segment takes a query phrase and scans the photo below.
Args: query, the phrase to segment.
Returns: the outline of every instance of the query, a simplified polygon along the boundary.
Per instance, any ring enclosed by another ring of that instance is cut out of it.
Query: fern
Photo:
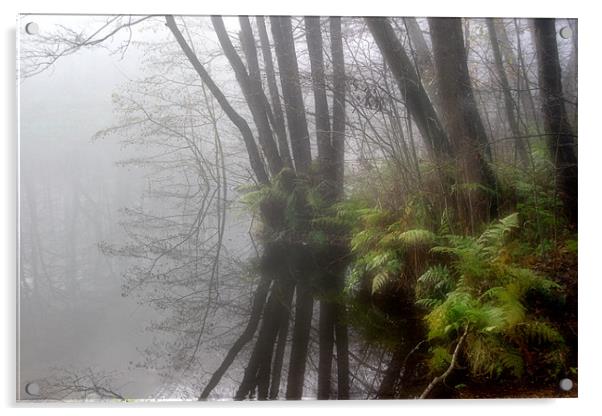
[[[390,278],[389,274],[385,272],[380,272],[373,278],[372,285],[372,292],[373,294],[379,291],[387,282]]]
[[[436,235],[430,231],[422,229],[413,229],[401,233],[396,236],[396,240],[404,245],[409,247],[421,245],[426,245],[433,244],[436,240]]]
[[[519,225],[518,214],[512,214],[491,225],[477,238],[466,236],[446,235],[443,243],[430,251],[447,259],[449,263],[432,266],[418,279],[416,291],[418,304],[427,307],[430,311],[426,316],[428,336],[435,348],[440,347],[447,351],[454,344],[462,328],[468,328],[469,335],[466,339],[464,354],[472,374],[476,376],[484,375],[498,377],[504,374],[520,378],[525,370],[525,362],[520,352],[526,345],[537,346],[548,345],[551,350],[560,352],[549,357],[549,364],[554,369],[558,368],[564,341],[558,331],[548,323],[531,314],[525,304],[527,295],[534,292],[549,295],[560,289],[558,284],[528,269],[509,263],[511,258],[504,253],[507,237]],[[438,361],[433,357],[433,364]]]
[[[518,213],[514,213],[500,220],[495,224],[487,228],[477,240],[478,244],[482,246],[485,253],[491,256],[495,255],[504,242],[504,239],[510,232],[518,227]]]

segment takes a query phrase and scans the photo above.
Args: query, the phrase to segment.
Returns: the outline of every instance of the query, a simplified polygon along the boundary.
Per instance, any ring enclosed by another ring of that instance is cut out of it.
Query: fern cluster
[[[521,378],[529,366],[547,366],[550,374],[558,373],[562,368],[564,360],[564,340],[556,328],[529,308],[527,296],[534,293],[544,296],[555,296],[560,288],[556,283],[530,270],[513,264],[505,246],[507,238],[520,224],[516,213],[498,221],[485,230],[479,237],[448,235],[443,237],[444,243],[432,248],[432,252],[441,256],[441,263],[431,267],[419,278],[416,291],[418,299],[417,303],[427,310],[428,337],[432,346],[431,368],[438,372],[451,358],[450,352],[463,331],[468,331],[463,352],[463,358],[473,376],[499,377],[505,375]]]

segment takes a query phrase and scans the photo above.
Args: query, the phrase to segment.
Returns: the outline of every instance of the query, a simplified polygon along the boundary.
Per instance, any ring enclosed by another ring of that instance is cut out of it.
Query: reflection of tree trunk
[[[286,348],[289,326],[291,305],[293,293],[293,287],[291,286],[287,293],[287,299],[285,299],[285,310],[280,318],[280,322],[278,330],[278,337],[272,367],[272,381],[271,381],[269,397],[271,399],[277,399],[279,394],[284,356]]]
[[[377,398],[381,399],[404,398],[409,398],[415,393],[416,381],[416,371],[419,363],[425,358],[417,353],[421,344],[425,338],[425,330],[421,314],[412,306],[411,316],[405,320],[400,335],[400,342],[397,348],[394,350],[377,393]]]
[[[238,354],[247,343],[251,341],[261,318],[261,314],[264,308],[266,297],[269,289],[270,283],[269,279],[263,277],[255,291],[252,303],[250,318],[244,331],[234,343],[219,367],[213,374],[200,396],[198,400],[203,400],[207,398],[211,392],[217,385],[225,373],[229,368]]]
[[[556,40],[555,19],[534,19],[534,37],[536,46],[539,70],[539,79],[541,100],[549,151],[556,168],[556,173],[558,193],[562,199],[567,217],[573,225],[577,226],[577,189],[578,185],[577,174],[577,159],[574,148],[573,134],[564,105],[564,99],[561,80],[562,79]]]
[[[257,398],[260,400],[266,400],[269,394],[270,380],[272,369],[272,359],[274,351],[274,346],[281,323],[282,319],[288,319],[288,310],[293,289],[289,282],[280,277],[274,282],[269,299],[264,312],[261,326],[255,346],[247,367],[245,373],[243,380],[236,394],[235,398],[239,400],[246,398],[254,389],[257,385]]]
[[[341,400],[345,400],[350,398],[350,382],[349,359],[349,345],[347,319],[346,308],[344,303],[337,302],[335,306],[335,320],[334,324],[337,355],[337,374],[338,394],[337,398]],[[337,290],[337,294],[342,294],[344,285],[344,273],[342,270],[336,277],[338,285]]]
[[[293,339],[290,358],[286,398],[289,399],[300,400],[303,396],[303,392],[305,372],[313,310],[313,297],[310,286],[307,281],[298,281],[296,288],[295,319],[293,331]],[[300,276],[301,279],[307,279],[309,276]]]
[[[399,380],[405,355],[405,349],[400,346],[393,353],[385,371],[385,374],[378,389],[377,398],[382,399],[391,399],[395,398],[396,386]]]
[[[319,332],[319,352],[318,375],[318,399],[329,399],[331,391],[332,357],[334,349],[334,325],[336,309],[334,303],[330,300],[320,300]]]

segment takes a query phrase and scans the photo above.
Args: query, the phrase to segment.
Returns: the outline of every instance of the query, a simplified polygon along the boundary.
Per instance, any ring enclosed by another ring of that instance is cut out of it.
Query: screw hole
[[[570,391],[573,387],[573,382],[571,379],[565,378],[561,380],[559,384],[560,388],[564,391]]]
[[[569,39],[572,35],[572,31],[570,27],[566,26],[561,28],[559,33],[562,39]]]
[[[25,391],[28,395],[33,396],[38,396],[40,393],[40,387],[38,383],[33,382],[31,383],[27,383],[25,386]]]
[[[39,26],[37,23],[33,22],[30,22],[26,24],[25,29],[26,33],[27,33],[30,35],[35,35],[39,33]]]

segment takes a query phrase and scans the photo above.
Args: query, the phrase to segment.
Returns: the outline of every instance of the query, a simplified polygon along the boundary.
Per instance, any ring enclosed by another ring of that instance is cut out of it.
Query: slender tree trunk
[[[386,18],[366,18],[366,22],[381,52],[397,83],[409,111],[426,143],[427,147],[435,161],[446,160],[451,155],[452,150],[445,132],[439,121],[438,117],[428,96],[422,84],[419,79],[415,69]]]
[[[433,104],[436,111],[439,111],[439,107],[435,77],[434,65],[432,57],[432,53],[427,43],[423,33],[415,17],[404,17],[403,21],[410,40],[410,44],[415,56],[415,61],[419,78]]]
[[[563,79],[563,87],[564,93],[570,103],[567,111],[572,122],[572,127],[576,134],[577,133],[578,123],[578,54],[578,28],[577,21],[573,19],[567,19],[571,32],[572,47],[570,56]]]
[[[304,18],[311,73],[315,107],[316,132],[318,152],[318,162],[325,168],[330,162],[330,158],[333,153],[330,144],[330,120],[328,103],[326,93],[326,86],[323,53],[323,47],[320,17],[308,17]]]
[[[515,112],[514,102],[503,61],[496,30],[494,22],[492,18],[487,18],[487,25],[495,62],[496,70],[500,84],[502,89],[507,120],[510,128],[511,133],[515,138],[514,140],[516,152],[521,161],[522,165],[525,166],[529,163],[527,149],[521,134]]]
[[[306,38],[308,47],[314,96],[319,169],[322,178],[320,191],[326,201],[334,201],[336,175],[333,169],[334,150],[331,145],[331,135],[330,118],[326,90],[320,17],[305,17]],[[330,399],[331,383],[332,361],[334,348],[334,327],[335,309],[331,299],[333,292],[331,288],[323,287],[322,291],[326,299],[320,300],[319,331],[318,395],[318,399]],[[322,285],[326,285],[330,274],[324,273]]]
[[[333,161],[333,166],[335,189],[335,199],[340,200],[343,196],[345,141],[346,116],[345,111],[345,83],[346,79],[340,17],[330,17],[331,52],[333,68],[333,114],[331,140],[331,146],[334,152]],[[334,325],[337,356],[337,369],[338,399],[349,399],[350,384],[349,371],[349,347],[346,308],[343,304],[335,303]],[[334,262],[340,266],[340,270],[336,270],[334,276],[337,282],[336,293],[339,295],[343,293],[344,283],[344,259],[335,257]]]
[[[252,391],[257,387],[257,398],[260,400],[266,400],[269,394],[269,390],[272,358],[274,350],[274,346],[278,331],[281,317],[286,313],[286,307],[284,304],[284,299],[288,298],[286,292],[294,290],[280,278],[274,282],[269,299],[266,305],[261,325],[253,351],[246,368],[243,379],[235,396],[235,400],[243,400],[249,396]]]
[[[253,48],[250,47],[251,42],[248,42],[249,62],[251,69],[251,73],[255,73],[255,77],[249,76],[242,61],[233,46],[228,35],[221,17],[212,15],[211,19],[216,33],[222,48],[230,64],[233,69],[237,80],[250,110],[258,132],[258,139],[267,162],[270,171],[272,175],[278,174],[281,170],[283,166],[282,160],[279,155],[277,146],[273,136],[269,121],[266,105],[268,104],[264,94],[259,76],[256,53],[254,46],[254,41],[252,42]]]
[[[277,372],[279,380],[282,366],[282,361],[279,348],[283,348],[280,343],[276,343],[276,337],[279,331],[284,328],[284,338],[288,328],[289,314],[294,288],[290,282],[286,281],[277,283],[277,290],[271,295],[276,297],[275,304],[272,316],[266,316],[263,320],[275,321],[268,338],[265,343],[270,345],[265,350],[265,356],[260,362],[258,373],[258,385],[257,398],[260,400],[266,400],[270,394],[277,393],[276,385],[280,383],[275,383],[273,377]],[[276,344],[276,356],[274,356],[274,344]],[[272,367],[272,362],[279,366],[276,368]],[[270,380],[274,381],[270,384]]]
[[[522,76],[525,91],[519,91],[524,93],[528,106],[523,105],[524,108],[528,108],[530,116],[526,119],[532,123],[537,133],[541,134],[540,119],[531,88],[532,84],[524,58],[521,37],[520,35],[521,27],[518,19],[513,19],[516,33],[517,55],[519,68],[518,69]]]
[[[175,22],[173,16],[165,16],[167,25],[173,34],[182,50],[197,73],[216,99],[224,112],[241,133],[248,154],[251,167],[259,183],[267,184],[269,179],[251,130],[248,124],[232,106],[200,62],[191,48],[187,43]]]
[[[578,176],[574,137],[565,108],[561,79],[562,79],[556,40],[555,19],[534,19],[534,36],[538,59],[540,92],[542,104],[542,110],[550,155],[556,168],[557,187],[559,195],[563,202],[567,217],[573,226],[577,227],[578,213]]]
[[[238,354],[247,343],[252,340],[261,318],[261,314],[264,308],[265,302],[270,284],[270,280],[263,277],[254,293],[251,310],[251,315],[244,331],[234,343],[219,367],[214,373],[200,395],[199,400],[203,400],[207,398],[212,391],[217,385],[225,373],[229,368]]]
[[[311,162],[310,142],[302,93],[300,83],[299,73],[290,17],[280,17],[272,16],[270,20],[280,74],[283,97],[295,167],[298,173],[307,173]]]
[[[335,197],[338,201],[343,195],[344,161],[345,145],[346,109],[345,111],[346,80],[345,67],[341,29],[341,17],[330,17],[331,52],[333,69],[333,101],[332,106],[333,110],[332,121],[331,144],[334,153],[333,160],[333,167],[335,178]]]
[[[289,168],[293,167],[287,136],[283,112],[276,80],[270,43],[265,24],[265,20],[263,16],[257,16],[256,19],[265,69],[269,93],[271,101],[272,109],[274,116],[274,129],[278,138],[278,143],[281,157],[285,166]]]

